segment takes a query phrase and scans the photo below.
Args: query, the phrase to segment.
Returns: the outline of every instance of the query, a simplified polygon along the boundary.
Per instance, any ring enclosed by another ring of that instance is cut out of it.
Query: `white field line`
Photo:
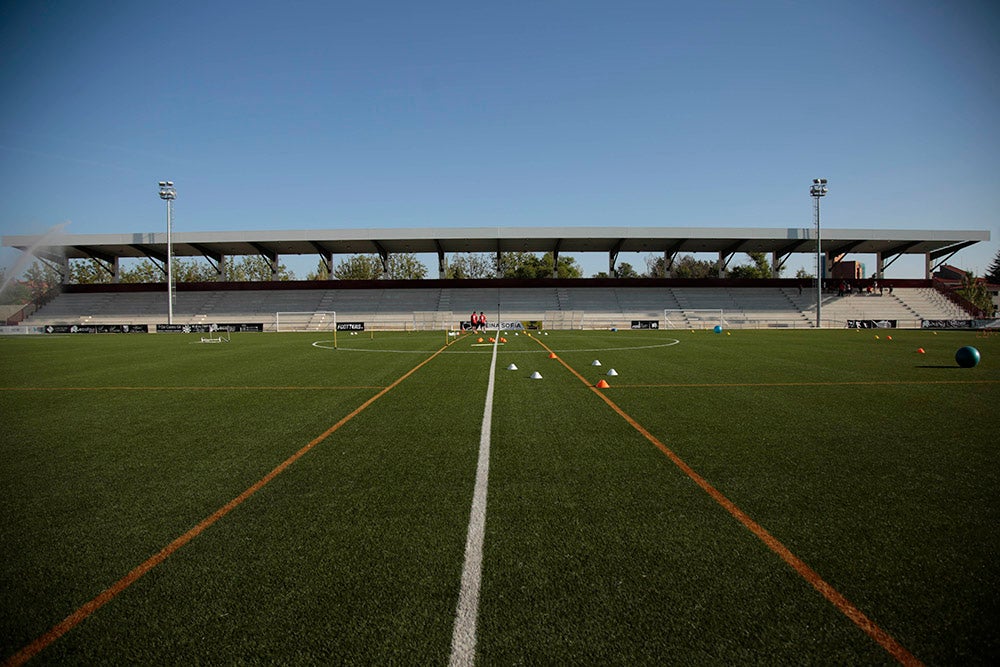
[[[494,342],[481,430],[476,476],[465,551],[465,558],[451,646],[450,667],[471,667],[475,661],[478,606],[481,578],[487,496],[493,401],[498,346]]]

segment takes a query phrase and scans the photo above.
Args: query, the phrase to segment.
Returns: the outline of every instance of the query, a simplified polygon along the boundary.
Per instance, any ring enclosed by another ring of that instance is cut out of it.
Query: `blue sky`
[[[1000,10],[994,2],[616,2],[186,2],[2,3],[0,9],[0,234],[33,234],[68,221],[67,234],[162,231],[166,211],[155,182],[170,178],[177,184],[175,231],[318,229],[372,227],[581,225],[803,227],[812,225],[811,179],[821,175],[831,182],[822,210],[824,228],[990,229],[992,241],[960,252],[952,262],[982,273],[1000,247]],[[921,276],[920,262],[899,260],[889,275]],[[578,257],[588,274],[606,268],[606,257]],[[311,258],[285,261],[301,277],[317,263]],[[788,263],[814,269],[814,259],[802,254]],[[0,263],[9,266],[18,253],[7,249]],[[641,256],[620,256],[641,268]]]

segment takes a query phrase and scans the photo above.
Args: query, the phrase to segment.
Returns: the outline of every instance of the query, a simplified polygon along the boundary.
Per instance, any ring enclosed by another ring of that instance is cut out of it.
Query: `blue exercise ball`
[[[723,330],[721,325],[716,325],[713,330],[715,334],[716,333],[722,333],[722,329]]]
[[[956,363],[961,367],[966,368],[971,368],[979,364],[981,358],[980,353],[975,347],[970,346],[966,346],[957,350],[955,356]]]

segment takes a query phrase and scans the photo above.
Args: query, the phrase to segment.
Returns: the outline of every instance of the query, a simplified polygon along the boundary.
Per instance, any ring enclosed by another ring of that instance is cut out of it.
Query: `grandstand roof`
[[[179,256],[255,255],[389,253],[538,252],[580,253],[599,252],[616,255],[620,252],[722,253],[729,254],[739,252],[816,253],[816,236],[814,228],[728,228],[626,227],[520,227],[359,229],[271,231],[185,232],[172,234],[172,253]],[[990,231],[869,229],[822,229],[822,249],[831,255],[881,253],[887,257],[902,254],[929,254],[932,258],[943,257],[975,243],[990,240]],[[42,235],[3,236],[3,245],[51,259],[95,258],[110,261],[117,258],[148,257],[164,260],[167,250],[166,232],[148,233],[79,235],[65,234],[49,239]]]

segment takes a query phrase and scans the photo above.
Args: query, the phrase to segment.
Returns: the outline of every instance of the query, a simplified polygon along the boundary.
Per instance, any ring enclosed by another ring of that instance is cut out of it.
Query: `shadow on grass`
[[[943,369],[962,370],[962,367],[955,365],[918,365],[917,368],[934,369]]]

